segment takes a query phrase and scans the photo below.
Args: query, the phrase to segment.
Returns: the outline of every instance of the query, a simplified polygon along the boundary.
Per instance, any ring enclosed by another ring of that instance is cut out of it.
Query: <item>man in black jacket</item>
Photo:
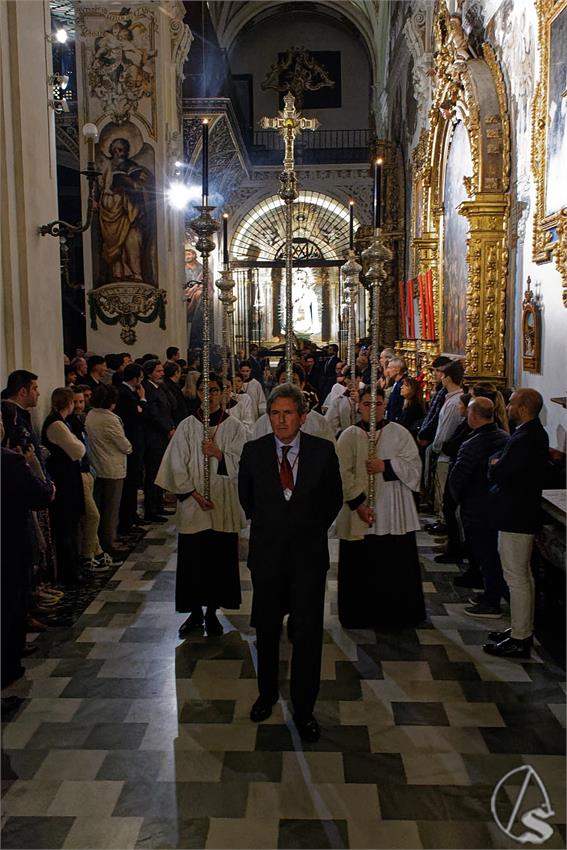
[[[144,373],[143,369],[138,363],[130,363],[123,369],[122,382],[118,388],[119,396],[115,411],[122,421],[125,434],[132,446],[132,451],[127,457],[127,469],[123,487],[120,505],[118,528],[120,534],[126,534],[136,528],[141,520],[137,512],[137,502],[138,488],[141,483],[144,453],[144,422],[147,404],[145,391],[142,381]]]
[[[251,721],[261,722],[270,716],[278,695],[279,644],[283,616],[288,611],[293,619],[293,653],[291,663],[290,693],[296,726],[303,741],[316,742],[321,732],[312,712],[319,689],[322,647],[324,598],[329,559],[327,532],[342,505],[342,487],[338,461],[333,445],[328,441],[299,431],[307,412],[305,399],[300,389],[291,384],[281,384],[273,390],[268,400],[268,408],[273,432],[244,445],[239,472],[239,498],[246,515],[251,519],[250,544],[248,562],[253,585],[252,621],[257,634],[259,696],[250,713]]]
[[[512,658],[529,658],[533,634],[534,606],[534,581],[531,569],[531,556],[535,534],[541,526],[541,498],[549,448],[549,438],[539,419],[539,414],[543,406],[542,396],[536,390],[525,388],[512,393],[507,409],[510,421],[516,428],[500,456],[491,460],[489,467],[489,479],[493,485],[493,506],[498,534],[498,546],[505,579],[510,591],[511,629],[505,632],[489,634],[490,643],[484,646],[484,651],[491,655]]]
[[[144,488],[144,515],[146,520],[161,523],[167,521],[164,516],[163,490],[154,483],[164,452],[175,430],[175,425],[168,396],[162,386],[164,368],[159,360],[153,359],[145,362],[143,367],[145,378],[143,385],[147,402],[146,415],[144,419],[144,455],[145,465]]]
[[[481,599],[465,609],[466,615],[484,618],[500,618],[500,599],[508,595],[502,572],[497,543],[497,532],[491,521],[491,510],[489,497],[488,466],[489,458],[502,449],[508,440],[508,435],[494,423],[494,405],[488,398],[476,398],[468,404],[467,413],[468,423],[475,433],[462,444],[450,473],[449,486],[452,494],[460,509],[466,539],[481,570],[485,592]]]

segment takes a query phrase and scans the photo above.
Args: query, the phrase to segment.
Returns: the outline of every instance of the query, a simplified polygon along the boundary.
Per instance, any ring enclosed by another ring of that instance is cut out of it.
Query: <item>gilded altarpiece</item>
[[[413,366],[418,360],[424,366],[440,352],[464,345],[464,350],[451,352],[465,355],[468,379],[486,379],[503,384],[505,377],[505,300],[508,271],[507,233],[509,212],[510,141],[505,84],[493,50],[488,43],[482,44],[482,55],[476,55],[468,43],[459,18],[442,7],[435,21],[436,58],[435,63],[435,87],[429,117],[429,129],[423,131],[412,155],[412,230],[411,251],[413,276],[432,270],[436,339],[428,341],[401,339],[397,345]],[[455,257],[456,244],[448,247],[444,203],[462,192],[449,192],[446,183],[451,144],[456,128],[460,136],[465,128],[470,156],[470,172],[460,174],[463,190],[456,211],[467,220],[466,245],[463,236],[462,252],[466,254],[466,265],[458,272],[465,276],[463,294],[466,304],[460,327],[447,327],[447,300],[454,297],[446,256],[448,248]]]

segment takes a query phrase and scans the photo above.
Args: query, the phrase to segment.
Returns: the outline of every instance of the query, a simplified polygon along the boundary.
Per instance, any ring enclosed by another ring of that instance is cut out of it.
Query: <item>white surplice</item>
[[[226,475],[218,475],[219,460],[210,458],[210,498],[214,505],[212,511],[203,511],[192,496],[177,502],[176,523],[178,533],[189,534],[209,530],[225,532],[239,532],[246,524],[243,512],[239,504],[237,485],[240,456],[247,438],[245,426],[235,418],[228,416],[220,425],[210,428],[210,436],[222,452],[226,467]],[[179,424],[165,452],[156,479],[156,484],[173,494],[186,494],[195,490],[203,495],[204,458],[202,453],[203,425],[195,416],[190,416]]]
[[[235,398],[237,404],[231,407],[226,408],[227,413],[242,423],[246,429],[248,438],[251,435],[254,427],[255,419],[253,412],[253,403],[251,397],[244,393],[238,393]]]
[[[336,434],[341,432],[353,424],[352,418],[353,408],[353,404],[348,396],[337,394],[331,401],[325,413],[325,418],[329,425],[332,431]],[[354,404],[354,409],[355,423],[361,418]]]
[[[257,420],[259,416],[263,415],[266,411],[266,398],[261,384],[255,379],[253,378],[249,381],[242,384],[242,391],[246,393],[250,398],[252,402],[254,419]]]
[[[334,444],[336,443],[335,437],[331,427],[322,415],[314,411],[310,411],[307,415],[305,422],[301,428],[305,433],[328,440]],[[251,440],[257,439],[265,435],[273,432],[269,416],[266,412],[256,422],[252,430]]]
[[[390,461],[393,472],[398,476],[398,480],[385,481],[383,473],[378,473],[374,476],[376,484],[375,517],[374,525],[369,527],[347,503],[364,493],[368,494],[369,477],[365,467],[368,457],[368,433],[359,426],[349,426],[338,439],[337,448],[343,485],[343,494],[345,502],[336,522],[336,531],[338,538],[346,540],[361,540],[366,534],[383,535],[401,535],[421,529],[412,491],[419,491],[421,474],[421,461],[417,446],[409,431],[396,423],[388,423],[377,432],[376,457]]]

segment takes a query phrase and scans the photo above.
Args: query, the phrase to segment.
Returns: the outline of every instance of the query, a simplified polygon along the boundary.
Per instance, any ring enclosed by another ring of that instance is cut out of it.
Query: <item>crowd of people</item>
[[[189,615],[178,632],[183,639],[194,633],[223,634],[218,608],[238,609],[241,600],[238,557],[238,533],[251,521],[249,564],[253,587],[252,623],[257,631],[259,696],[250,713],[255,722],[268,718],[278,697],[279,638],[285,615],[292,644],[291,695],[297,727],[304,740],[317,740],[320,731],[312,713],[319,687],[325,578],[329,563],[327,536],[333,521],[339,542],[338,613],[342,627],[383,629],[420,624],[426,617],[416,540],[420,508],[438,515],[425,529],[442,541],[434,559],[439,563],[469,563],[454,579],[456,587],[473,593],[464,614],[481,618],[500,618],[503,604],[510,605],[511,629],[488,633],[484,650],[494,656],[528,658],[533,638],[534,590],[530,561],[548,459],[548,437],[538,417],[544,401],[534,389],[518,389],[506,398],[493,383],[465,384],[464,362],[451,356],[437,356],[426,373],[409,375],[406,363],[390,347],[381,349],[377,370],[375,451],[369,459],[372,351],[360,341],[353,370],[341,357],[335,344],[319,350],[309,342],[295,353],[291,377],[284,361],[255,346],[231,361],[228,379],[216,370],[209,375],[209,436],[204,440],[203,381],[197,351],[182,360],[178,347],[168,347],[164,361],[151,352],[134,361],[128,354],[77,356],[65,365],[66,384],[51,391],[51,409],[38,433],[30,416],[39,399],[39,376],[23,369],[11,373],[2,394],[4,474],[2,478],[3,686],[20,677],[27,633],[42,627],[41,617],[70,589],[121,563],[150,523],[167,523],[174,501],[178,539],[175,609]]]

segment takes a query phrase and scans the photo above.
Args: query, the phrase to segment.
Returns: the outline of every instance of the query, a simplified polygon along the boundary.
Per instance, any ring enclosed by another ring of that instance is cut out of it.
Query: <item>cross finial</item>
[[[294,145],[295,137],[304,129],[316,130],[320,126],[320,122],[315,118],[305,118],[295,110],[295,97],[289,92],[284,98],[284,110],[278,112],[278,116],[274,118],[264,117],[260,121],[262,129],[278,129],[283,138],[285,147],[284,160],[284,172],[294,172]]]

